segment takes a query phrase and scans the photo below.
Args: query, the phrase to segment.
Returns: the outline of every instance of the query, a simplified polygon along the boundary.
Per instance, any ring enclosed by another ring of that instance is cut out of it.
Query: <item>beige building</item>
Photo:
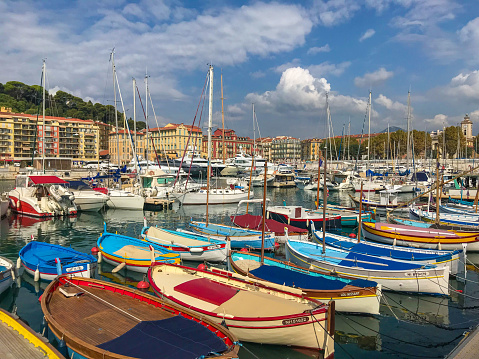
[[[163,127],[150,129],[148,136],[148,158],[153,161],[155,156],[153,145],[153,142],[159,157],[163,157],[167,156],[170,158],[176,158],[182,156],[184,150],[187,144],[190,149],[196,146],[197,151],[201,151],[202,147],[203,137],[200,127],[181,124],[176,124],[170,123]],[[189,142],[187,141],[190,136]]]
[[[324,140],[315,138],[314,139],[310,139],[304,140],[301,141],[301,160],[304,161],[318,161],[321,154],[321,152],[320,147]]]
[[[45,116],[45,124],[42,116],[12,113],[10,109],[2,107],[0,113],[0,160],[31,161],[32,157],[66,158],[72,159],[75,164],[87,161],[98,160],[99,152],[103,143],[108,140],[108,136],[105,137],[105,129],[109,125],[91,120],[84,120],[49,116]]]
[[[270,154],[271,160],[277,162],[286,160],[287,161],[299,161],[301,158],[301,144],[299,139],[288,136],[278,136],[272,139]]]
[[[468,115],[469,114],[466,114],[463,121],[461,123],[461,127],[464,137],[465,135],[466,142],[468,147],[472,147],[473,145],[473,141],[472,126],[473,124]]]
[[[135,133],[132,131],[128,132],[127,130],[120,128],[118,132],[114,131],[110,132],[109,151],[110,159],[110,163],[117,165],[123,166],[130,163],[133,158],[132,142],[134,145],[136,137],[136,148],[137,154],[142,160],[143,158],[145,142],[144,140],[145,136],[145,132],[137,132],[136,136],[135,138]],[[120,154],[118,157],[118,153]]]

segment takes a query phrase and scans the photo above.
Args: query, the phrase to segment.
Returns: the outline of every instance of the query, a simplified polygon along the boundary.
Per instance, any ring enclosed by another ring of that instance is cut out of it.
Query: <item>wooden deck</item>
[[[469,333],[467,335],[445,358],[450,359],[465,359],[476,358],[479,352],[479,325]]]
[[[159,320],[168,318],[174,315],[165,311],[125,295],[87,286],[86,290],[90,293],[75,297],[67,297],[58,291],[53,293],[49,306],[50,313],[53,313],[54,319],[73,335],[84,341],[96,346],[120,336],[140,322],[136,318],[143,320]],[[122,310],[129,314],[120,311]]]
[[[30,358],[33,359],[41,358],[45,358],[45,352],[31,343],[16,331],[5,323],[0,321],[0,358],[5,359]]]

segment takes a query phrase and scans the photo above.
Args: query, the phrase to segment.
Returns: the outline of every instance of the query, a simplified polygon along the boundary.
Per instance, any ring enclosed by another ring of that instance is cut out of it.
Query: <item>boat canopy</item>
[[[98,346],[101,349],[125,356],[146,359],[160,356],[166,358],[189,359],[201,358],[210,353],[220,353],[224,352],[228,349],[225,343],[216,335],[209,330],[204,326],[192,320],[187,319],[180,315],[161,320],[153,321],[142,321],[134,327],[122,335]]]
[[[233,223],[243,228],[246,228],[258,230],[262,230],[262,216],[257,216],[249,214],[244,215],[236,216],[237,217],[231,216]],[[265,230],[269,232],[273,232],[277,234],[285,234],[284,228],[287,227],[289,233],[308,233],[307,229],[300,228],[290,225],[282,223],[272,219],[266,219]]]
[[[68,183],[64,180],[56,176],[43,176],[31,175],[33,176],[29,176],[29,177],[32,181],[34,184],[66,184]]]

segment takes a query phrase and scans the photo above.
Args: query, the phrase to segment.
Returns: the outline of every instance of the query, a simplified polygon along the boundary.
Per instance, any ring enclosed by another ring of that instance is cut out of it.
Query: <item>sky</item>
[[[51,92],[61,90],[94,102],[113,105],[113,91],[110,56],[113,49],[118,79],[128,118],[133,116],[132,78],[136,79],[141,96],[145,100],[145,77],[147,73],[151,101],[148,105],[149,127],[163,126],[169,122],[192,124],[198,107],[202,108],[201,95],[210,63],[214,66],[213,95],[213,127],[221,127],[221,73],[223,78],[223,97],[225,125],[241,136],[259,137],[285,135],[304,139],[328,136],[326,103],[329,104],[333,134],[338,135],[351,124],[351,133],[368,132],[367,106],[370,90],[372,99],[371,132],[379,132],[390,126],[406,127],[409,90],[412,129],[431,131],[459,123],[467,112],[473,122],[473,134],[479,133],[479,0],[339,0],[271,1],[89,0],[65,1],[1,0],[0,7],[2,18],[0,25],[0,82],[20,81],[29,85],[40,84],[42,61],[46,58],[47,74],[46,88]],[[206,130],[208,108],[205,102],[200,126]],[[137,119],[145,120],[137,98]],[[253,102],[258,126],[253,126],[252,106]]]

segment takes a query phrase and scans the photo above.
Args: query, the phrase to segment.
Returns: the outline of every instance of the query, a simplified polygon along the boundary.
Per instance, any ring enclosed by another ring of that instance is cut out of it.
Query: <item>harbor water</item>
[[[467,282],[463,284],[451,279],[451,295],[447,297],[405,294],[385,292],[381,306],[380,315],[372,316],[336,314],[335,358],[443,358],[463,337],[463,333],[479,323],[479,268],[470,263],[467,273]],[[186,228],[190,220],[205,220],[206,206],[179,206],[175,203],[172,209],[159,212],[116,210],[107,210],[97,213],[80,213],[77,217],[41,221],[37,219],[12,215],[0,221],[0,254],[16,262],[19,250],[34,236],[36,240],[63,245],[87,253],[95,246],[105,223],[108,231],[135,237],[139,236],[145,217],[149,224],[170,229]],[[35,282],[27,273],[23,273],[14,286],[0,297],[0,307],[9,311],[16,309],[17,314],[37,332],[42,330],[42,314],[39,298],[46,286],[46,282]],[[244,343],[239,353],[241,359],[266,358],[308,358],[313,356],[286,347]],[[297,189],[270,189],[266,191],[272,205],[300,205],[312,208],[316,199],[316,192]],[[118,273],[111,274],[112,266],[102,263],[98,268],[96,278],[133,286],[144,277],[139,274],[122,270]],[[237,205],[222,205],[209,207],[210,222],[230,223],[230,216],[235,215]],[[331,193],[327,200],[336,204],[351,205],[348,193]],[[0,193],[12,189],[13,181],[0,181]],[[470,252],[468,259],[473,263],[479,263],[479,257]],[[256,199],[262,197],[262,188],[255,188]],[[249,210],[260,214],[260,209],[255,203]],[[241,215],[245,210],[244,206],[238,210]],[[410,195],[399,200],[411,199]],[[350,228],[349,232],[358,230]]]

